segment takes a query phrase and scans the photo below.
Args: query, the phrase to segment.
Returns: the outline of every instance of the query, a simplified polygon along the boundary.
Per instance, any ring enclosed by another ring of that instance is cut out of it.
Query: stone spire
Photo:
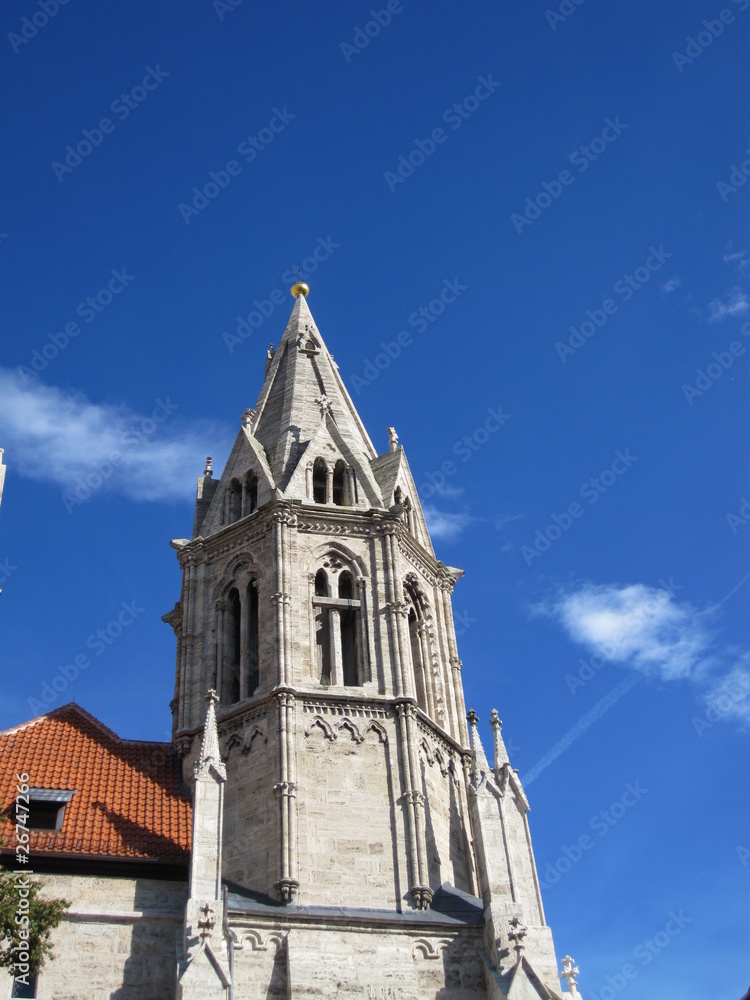
[[[296,300],[282,338],[269,364],[252,423],[251,432],[268,453],[275,482],[285,490],[307,445],[317,433],[322,419],[331,421],[355,459],[368,466],[377,454],[342,380],[335,363],[325,344],[307,303],[306,295],[296,284],[292,289]]]
[[[470,731],[472,758],[471,777],[472,783],[476,786],[481,782],[482,776],[492,775],[492,769],[488,763],[478,730],[478,724],[479,720],[474,710],[470,709],[467,715]]]
[[[494,737],[494,767],[496,772],[504,764],[510,764],[508,753],[502,735],[502,720],[500,720],[497,710],[493,708],[491,712],[490,723],[493,729]]]
[[[194,768],[196,778],[214,776],[220,781],[226,781],[226,770],[220,755],[215,707],[219,700],[216,691],[211,688],[205,697],[208,705],[200,754]]]

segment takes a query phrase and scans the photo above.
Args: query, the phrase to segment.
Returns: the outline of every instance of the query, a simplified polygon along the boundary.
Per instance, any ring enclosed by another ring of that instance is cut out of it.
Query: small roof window
[[[29,791],[29,813],[26,824],[29,830],[40,830],[59,831],[62,827],[66,806],[74,794],[76,790],[67,790],[32,788]]]

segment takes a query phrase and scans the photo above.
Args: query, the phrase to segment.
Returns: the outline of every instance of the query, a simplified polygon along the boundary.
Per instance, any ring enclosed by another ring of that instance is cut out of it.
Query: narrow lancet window
[[[222,684],[221,703],[227,705],[239,701],[240,695],[241,620],[241,610],[239,593],[235,587],[229,591],[226,601],[225,620],[224,658],[222,676]]]
[[[346,466],[343,460],[336,461],[333,474],[333,504],[341,506],[345,504],[345,480]]]
[[[330,630],[329,609],[319,605],[315,610],[315,633],[317,670],[320,683],[327,686],[331,684],[331,653]],[[321,568],[315,575],[315,597],[329,597],[329,592],[327,574]]]
[[[327,485],[327,466],[323,459],[317,458],[313,467],[313,499],[315,503],[326,503]]]
[[[247,664],[246,697],[252,697],[259,685],[260,680],[259,659],[258,595],[257,582],[254,578],[248,585],[246,593],[247,609]]]
[[[360,613],[358,608],[342,608],[339,613],[340,617],[341,651],[343,680],[344,686],[357,686],[361,685],[359,620]],[[339,578],[338,596],[340,600],[352,601],[354,597],[354,587],[352,575],[347,571],[343,571]]]

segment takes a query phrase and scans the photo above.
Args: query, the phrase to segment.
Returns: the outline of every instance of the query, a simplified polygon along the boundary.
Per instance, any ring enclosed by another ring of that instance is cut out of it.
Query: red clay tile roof
[[[7,809],[16,797],[16,773],[28,772],[30,788],[77,791],[67,804],[61,831],[30,831],[31,860],[36,853],[185,861],[189,858],[192,810],[189,796],[182,787],[180,762],[169,743],[123,740],[76,704],[70,703],[17,727],[0,733],[0,807]],[[11,822],[1,826],[5,851],[15,845]]]

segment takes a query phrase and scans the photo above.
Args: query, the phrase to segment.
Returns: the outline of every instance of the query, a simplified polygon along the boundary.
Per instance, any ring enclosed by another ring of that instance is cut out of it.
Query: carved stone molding
[[[284,781],[276,783],[273,787],[273,791],[277,798],[285,797],[288,798],[292,798],[296,797],[297,784],[295,782]]]
[[[275,954],[285,945],[287,935],[276,931],[269,932],[264,938],[259,930],[252,929],[243,929],[233,935],[235,937],[234,946],[235,953],[239,951],[254,952],[269,952],[272,948]]]
[[[419,957],[428,960],[437,960],[441,958],[444,952],[448,950],[452,943],[450,939],[446,938],[430,939],[424,937],[416,940],[412,946],[412,956],[415,960]]]
[[[286,904],[293,903],[297,895],[299,888],[299,881],[289,878],[284,878],[273,884],[280,897],[282,902]]]
[[[433,890],[428,886],[418,885],[409,890],[416,909],[421,910],[429,909],[433,895]]]

